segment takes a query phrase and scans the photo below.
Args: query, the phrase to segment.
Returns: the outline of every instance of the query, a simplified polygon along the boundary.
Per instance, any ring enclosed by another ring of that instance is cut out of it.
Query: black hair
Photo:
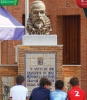
[[[24,83],[25,78],[24,80],[24,76],[20,75],[17,75],[16,80],[17,85],[18,84],[22,84],[23,81]]]
[[[43,86],[47,85],[51,86],[51,84],[52,84],[50,80],[44,77],[43,76],[40,80],[39,84],[41,85],[39,86]]]
[[[79,79],[76,77],[72,77],[69,82],[72,86],[78,86],[79,84]]]
[[[57,80],[55,83],[55,88],[61,90],[62,90],[64,86],[64,82],[61,80]]]

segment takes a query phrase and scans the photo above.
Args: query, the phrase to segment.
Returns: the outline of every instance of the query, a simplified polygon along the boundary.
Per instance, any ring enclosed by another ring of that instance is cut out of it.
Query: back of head
[[[39,86],[43,86],[47,85],[51,86],[51,81],[48,79],[44,77],[43,76],[40,80],[39,84],[41,85]]]
[[[55,83],[55,88],[61,90],[62,90],[64,86],[64,82],[61,80],[57,80]]]
[[[24,83],[24,77],[21,75],[17,75],[16,80],[17,85],[18,84],[22,84],[23,81]]]
[[[79,84],[79,79],[76,77],[72,77],[69,82],[72,86],[78,86]]]

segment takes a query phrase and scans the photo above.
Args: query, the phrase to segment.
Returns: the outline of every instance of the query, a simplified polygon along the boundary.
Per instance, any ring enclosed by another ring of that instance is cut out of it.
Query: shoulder
[[[10,88],[12,89],[17,88],[15,87],[17,86],[13,86],[13,87]]]
[[[32,92],[40,90],[38,88],[34,88],[32,91]]]
[[[55,91],[51,92],[50,91],[50,95],[56,94],[55,93]]]
[[[72,93],[73,93],[74,90],[72,89],[68,90],[67,93],[68,95]]]
[[[67,96],[67,93],[66,92],[62,92],[63,94],[63,95]]]
[[[72,89],[67,92],[69,94],[73,92],[79,92],[85,94],[87,93],[82,89],[78,87],[79,88],[76,88]]]
[[[44,90],[48,92],[49,94],[50,92],[50,90],[45,88]]]
[[[75,88],[71,88],[71,89],[67,91],[68,94],[73,92],[79,89],[79,87],[77,88],[73,87]]]
[[[80,90],[83,94],[87,94],[86,93],[84,90],[80,88]]]
[[[50,91],[51,90],[47,89],[48,93],[50,93]]]
[[[24,86],[22,86],[23,89],[27,91],[29,90]]]
[[[45,88],[37,87],[38,88],[34,88],[33,91],[38,90],[43,90],[51,92],[50,91],[50,90]]]
[[[67,93],[62,91],[58,92],[56,91],[52,91],[54,92],[50,92],[50,95],[58,94],[62,94],[61,95],[66,97],[67,95]]]
[[[50,93],[50,90],[45,88],[39,87],[35,88],[32,90],[32,93],[37,92],[42,92],[48,94]]]
[[[36,90],[40,89],[37,87],[38,88],[34,88],[33,91]]]
[[[16,90],[16,86],[14,86],[10,88],[10,91],[14,90],[15,88]]]

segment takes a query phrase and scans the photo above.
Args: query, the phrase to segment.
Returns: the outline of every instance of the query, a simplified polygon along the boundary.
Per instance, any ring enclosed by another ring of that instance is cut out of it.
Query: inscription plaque
[[[55,65],[56,61],[56,54],[54,53],[50,53],[46,52],[48,53],[25,53],[25,64],[24,62],[25,68],[25,77],[26,81],[25,79],[25,84],[29,91],[29,95],[30,95],[33,89],[39,86],[39,81],[41,77],[47,77],[52,83],[52,85],[50,89],[52,91],[54,91],[55,79],[56,78],[55,74],[55,70],[56,64]]]

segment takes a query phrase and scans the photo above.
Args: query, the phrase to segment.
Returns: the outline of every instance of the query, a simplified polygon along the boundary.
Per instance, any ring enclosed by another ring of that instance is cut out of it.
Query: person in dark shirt
[[[40,83],[40,86],[36,88],[34,88],[30,96],[29,100],[49,100],[50,89],[49,91],[49,89],[51,85],[51,81],[44,77],[43,76],[40,80],[39,85]]]

